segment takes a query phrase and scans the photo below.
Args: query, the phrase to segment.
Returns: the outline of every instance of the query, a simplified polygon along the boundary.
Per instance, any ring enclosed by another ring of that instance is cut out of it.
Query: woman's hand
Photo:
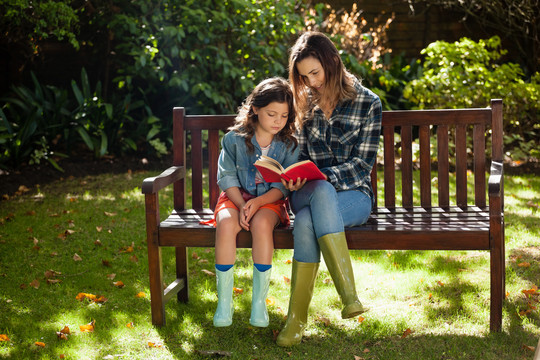
[[[297,178],[297,180],[295,184],[292,179],[287,182],[286,181],[282,179],[281,181],[283,185],[284,186],[290,191],[296,191],[300,189],[304,186],[307,181],[307,180],[305,177],[302,181],[300,178]]]

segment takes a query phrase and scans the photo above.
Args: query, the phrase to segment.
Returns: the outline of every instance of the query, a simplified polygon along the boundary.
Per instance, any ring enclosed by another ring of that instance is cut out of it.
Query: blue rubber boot
[[[233,305],[233,285],[234,279],[233,272],[234,268],[230,268],[229,270],[225,271],[216,270],[216,276],[218,299],[218,305],[213,320],[214,327],[224,327],[232,325]]]
[[[269,324],[269,318],[266,306],[266,299],[268,292],[271,273],[271,269],[261,272],[254,266],[253,269],[253,277],[252,300],[251,311],[250,324],[257,327],[267,327]]]

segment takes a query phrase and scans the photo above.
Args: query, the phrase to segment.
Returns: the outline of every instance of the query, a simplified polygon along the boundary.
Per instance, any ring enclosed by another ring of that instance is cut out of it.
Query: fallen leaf
[[[73,257],[73,260],[76,261],[82,261],[82,259],[76,252]]]
[[[365,360],[365,358],[358,356],[355,355],[354,358],[354,360]]]
[[[535,347],[533,346],[524,345],[521,347],[527,350],[529,350],[533,352],[535,351]]]
[[[108,267],[110,266],[110,264],[109,260],[102,260],[102,265]]]
[[[327,327],[330,325],[330,320],[327,318],[320,316],[317,319],[318,321],[322,323]]]
[[[162,345],[152,342],[148,342],[148,347],[153,348],[161,348],[162,346]]]
[[[108,212],[104,211],[104,214],[107,216],[112,217],[117,215],[117,213],[115,212]]]
[[[285,261],[285,264],[290,264],[293,262],[289,259]]]
[[[36,289],[38,289],[40,286],[40,282],[36,279],[33,280],[33,281],[28,284]]]
[[[207,275],[211,276],[215,276],[215,273],[212,272],[208,270],[205,269],[201,270],[201,271]]]
[[[196,260],[200,258],[199,257],[197,253],[195,252],[192,253],[192,258]]]
[[[137,263],[139,261],[136,255],[132,255],[130,258],[130,262],[131,261],[135,263]]]
[[[239,294],[243,294],[244,290],[241,288],[239,288],[233,287],[233,290],[234,294],[239,295]]]
[[[61,272],[59,272],[52,270],[48,270],[44,272],[44,274],[45,278],[50,279],[48,278],[53,278],[59,275],[61,275]]]
[[[109,280],[113,280],[115,278],[116,274],[114,273],[110,274],[108,274],[107,277]]]
[[[366,348],[362,351],[365,353],[369,353],[370,351],[370,349],[368,348]]]
[[[62,282],[62,280],[58,279],[47,279],[47,284],[56,284]]]
[[[403,333],[401,336],[402,339],[410,335],[412,332],[410,328],[407,328]]]
[[[85,299],[94,300],[96,299],[96,295],[91,294],[87,293],[78,293],[78,295],[76,297],[77,300],[81,301]]]
[[[5,334],[0,334],[0,341],[5,342],[10,341],[10,338]]]
[[[291,281],[290,278],[286,277],[287,276],[283,276],[284,281],[286,284],[290,284]]]
[[[530,263],[528,262],[522,262],[517,264],[519,268],[520,267],[530,267]]]
[[[440,286],[444,286],[444,283],[440,281],[437,281],[437,284]]]
[[[45,343],[41,342],[35,342],[34,344],[39,347],[40,347],[44,348],[46,345]]]
[[[97,297],[94,301],[96,303],[105,303],[108,299],[103,296],[101,296]]]
[[[31,211],[27,211],[25,214],[25,215],[32,216],[36,215],[36,212],[34,210],[29,210]]]
[[[147,295],[143,292],[140,292],[135,295],[137,298],[145,298],[146,296]]]
[[[117,282],[113,282],[113,285],[119,288],[123,288],[125,286],[123,282],[121,281],[115,281]]]
[[[126,246],[120,249],[119,252],[120,253],[130,253],[134,251],[134,243],[132,242],[132,243],[130,246]]]
[[[272,296],[271,296],[267,298],[266,299],[265,301],[267,306],[274,306],[276,301],[276,299]]]
[[[96,226],[96,228],[97,232],[101,232],[103,229],[104,228],[100,226]]]
[[[56,334],[58,338],[59,339],[63,340],[67,340],[68,339],[68,335],[64,333],[60,332],[56,332]]]
[[[80,327],[80,331],[83,332],[94,332],[95,320],[92,320],[91,322],[85,325],[81,325]]]
[[[102,244],[100,240],[98,239],[96,240],[95,240],[94,244],[97,246],[101,246]]]
[[[134,328],[134,323],[132,322],[130,322],[125,325],[129,328]]]
[[[64,334],[69,334],[67,335],[71,334],[69,327],[66,325],[67,326],[63,326],[65,327],[61,329],[60,332]]]
[[[365,320],[365,318],[361,316],[358,317],[358,322],[361,323]]]

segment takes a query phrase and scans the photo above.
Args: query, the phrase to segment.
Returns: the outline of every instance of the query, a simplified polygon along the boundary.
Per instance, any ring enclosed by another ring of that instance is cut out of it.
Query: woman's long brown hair
[[[346,100],[354,99],[357,94],[353,84],[353,77],[346,69],[333,42],[325,35],[319,32],[304,32],[297,40],[295,44],[291,49],[289,59],[289,77],[294,95],[296,114],[296,123],[298,128],[301,128],[309,116],[309,112],[313,110],[314,105],[328,105],[333,108],[340,102]],[[316,90],[309,91],[309,87],[297,69],[297,63],[309,57],[313,57],[319,61],[323,67],[325,78],[325,89],[323,98]]]

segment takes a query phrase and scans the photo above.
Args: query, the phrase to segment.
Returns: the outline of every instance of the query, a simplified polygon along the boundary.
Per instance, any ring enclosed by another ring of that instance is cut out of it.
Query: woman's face
[[[313,57],[308,57],[296,63],[296,68],[299,74],[306,84],[311,88],[322,94],[324,90],[325,80],[325,75],[324,70],[319,60]]]

